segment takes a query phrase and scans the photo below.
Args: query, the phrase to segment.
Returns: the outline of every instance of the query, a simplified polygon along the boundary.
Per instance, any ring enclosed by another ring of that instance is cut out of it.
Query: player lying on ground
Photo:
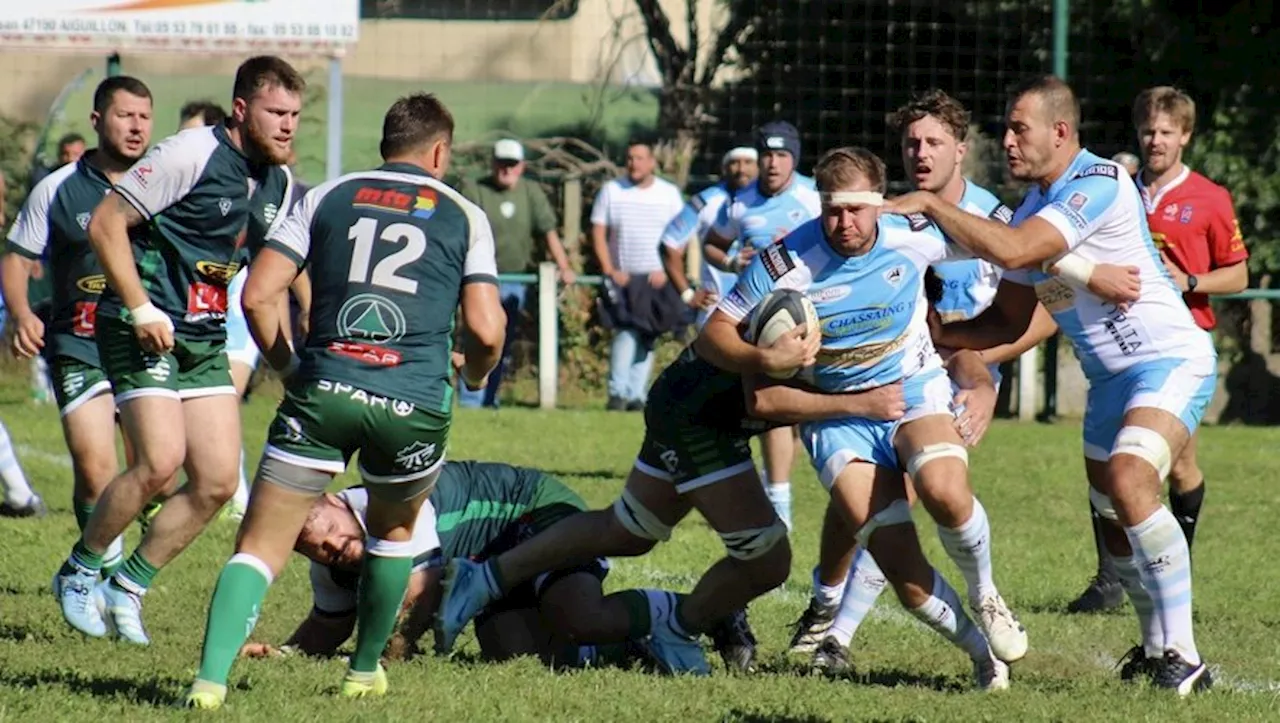
[[[446,462],[429,501],[422,509],[415,527],[414,569],[402,607],[401,622],[387,649],[394,659],[416,653],[418,641],[434,617],[439,601],[440,556],[483,560],[513,548],[558,521],[585,510],[584,502],[570,489],[542,471],[496,463]],[[633,648],[624,638],[609,637],[608,615],[627,615],[615,596],[605,597],[601,584],[609,568],[603,559],[545,574],[506,594],[476,617],[476,629],[482,655],[489,660],[502,660],[521,655],[536,655],[548,664],[573,666],[622,661]],[[368,496],[366,489],[354,486],[336,495],[327,494],[315,502],[295,549],[311,560],[313,608],[283,646],[314,655],[331,655],[354,631],[359,568],[367,536],[364,522]],[[730,621],[719,627],[717,643],[726,646],[748,643]],[[276,649],[260,643],[247,643],[241,653],[256,656],[272,654]]]
[[[357,641],[339,692],[344,698],[386,694],[388,682],[379,660],[394,626],[413,565],[412,540],[419,509],[436,483],[448,441],[453,393],[450,338],[458,318],[463,338],[462,378],[470,389],[482,387],[501,354],[506,319],[498,297],[493,238],[485,213],[440,179],[448,171],[454,128],[452,115],[433,95],[417,94],[396,100],[384,118],[380,168],[349,174],[311,189],[252,262],[242,302],[256,342],[272,368],[289,373],[284,397],[272,424],[234,556],[224,566],[211,602],[199,673],[186,699],[189,707],[218,708],[225,699],[228,673],[273,579],[281,572],[315,501],[358,451],[360,474],[368,490],[367,533],[357,598]],[[305,266],[312,284],[311,326],[300,359],[287,342],[280,301]]]
[[[986,349],[1023,333],[1038,297],[1071,340],[1090,384],[1083,428],[1085,464],[1094,507],[1106,522],[1106,543],[1141,625],[1142,644],[1132,649],[1120,674],[1125,680],[1145,675],[1155,685],[1183,695],[1209,687],[1211,676],[1197,649],[1193,632],[1191,568],[1188,543],[1173,514],[1160,502],[1160,486],[1200,421],[1216,385],[1216,353],[1209,335],[1197,326],[1160,260],[1146,223],[1137,188],[1119,165],[1082,149],[1079,141],[1080,105],[1070,86],[1051,76],[1029,80],[1010,96],[1004,145],[1012,176],[1032,184],[1009,227],[965,213],[927,193],[911,193],[890,202],[894,212],[927,214],[957,243],[1005,268],[1021,303],[993,307],[976,320],[943,326],[941,332],[947,346]],[[1141,296],[1126,308],[1086,290],[1071,288],[1046,272],[1055,268],[1061,275],[1087,279],[1099,261],[1140,268]],[[1076,261],[1062,258],[1073,251]]]

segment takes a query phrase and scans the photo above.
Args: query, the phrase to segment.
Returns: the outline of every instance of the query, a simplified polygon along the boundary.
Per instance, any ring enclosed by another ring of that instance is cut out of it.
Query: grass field
[[[488,139],[497,131],[507,131],[519,137],[535,137],[585,128],[592,119],[596,89],[591,86],[562,83],[505,83],[408,81],[361,77],[344,78],[343,131],[343,171],[376,166],[383,113],[397,97],[420,91],[434,92],[447,104],[456,119],[456,142]],[[157,141],[176,131],[180,107],[189,100],[209,98],[228,108],[231,77],[160,75],[141,78],[152,90],[155,101],[155,128],[153,138]],[[656,123],[657,101],[651,90],[614,88],[607,91],[596,125],[596,141],[621,143],[638,128],[650,128]],[[327,112],[327,101],[322,98],[305,109],[297,145],[300,176],[313,183],[324,180]],[[101,76],[90,77],[68,100],[64,116],[49,139],[51,144],[64,133],[72,130],[91,138],[88,116],[92,108],[92,93]],[[328,82],[324,73],[308,77],[309,84],[322,89]]]
[[[1030,632],[1031,653],[1014,668],[1013,690],[996,696],[971,692],[968,661],[901,611],[891,595],[884,596],[854,643],[859,676],[838,682],[802,676],[782,655],[792,622],[806,603],[824,494],[807,465],[796,474],[795,564],[788,584],[752,604],[751,617],[762,646],[763,672],[747,678],[717,673],[709,679],[664,679],[619,669],[555,674],[528,660],[495,666],[469,662],[477,649],[469,633],[462,639],[461,660],[423,658],[389,667],[392,693],[384,699],[351,703],[334,697],[345,664],[339,660],[240,661],[233,672],[231,697],[220,718],[234,720],[310,721],[314,720],[797,721],[848,720],[1276,720],[1280,715],[1276,564],[1280,543],[1273,534],[1279,464],[1267,453],[1280,443],[1280,429],[1207,428],[1200,457],[1211,482],[1196,551],[1196,613],[1200,648],[1218,671],[1216,691],[1187,701],[1119,683],[1111,666],[1138,634],[1130,613],[1070,618],[1061,611],[1093,571],[1077,427],[998,423],[972,459],[977,487],[994,523],[997,581]],[[173,707],[195,671],[209,596],[218,570],[230,553],[235,526],[219,521],[158,579],[147,599],[146,618],[154,643],[146,649],[79,637],[65,626],[48,591],[49,579],[75,537],[68,472],[55,410],[28,404],[20,375],[9,373],[0,382],[0,410],[30,476],[53,508],[47,519],[0,522],[0,721],[202,719]],[[641,436],[641,417],[591,410],[545,412],[517,408],[458,413],[450,456],[482,458],[542,467],[561,476],[595,506],[613,501]],[[617,561],[607,586],[690,589],[702,569],[722,554],[719,540],[695,514],[649,558]],[[280,643],[310,607],[305,565],[296,559],[271,591],[253,639]],[[246,441],[255,459],[275,401],[260,393],[245,409]],[[931,526],[920,520],[927,553],[958,584],[958,574],[941,551]]]

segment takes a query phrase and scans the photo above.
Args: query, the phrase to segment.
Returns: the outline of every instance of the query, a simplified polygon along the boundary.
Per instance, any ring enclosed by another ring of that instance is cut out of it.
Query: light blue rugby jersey
[[[788,234],[802,224],[817,217],[821,212],[819,193],[799,175],[795,175],[788,186],[775,195],[768,196],[759,191],[758,182],[754,182],[743,189],[721,207],[712,229],[717,236],[734,242],[729,253],[735,253],[744,244],[749,244],[759,251]]]
[[[941,264],[934,267],[934,272],[942,283],[943,289],[942,297],[935,307],[944,323],[973,319],[987,309],[994,299],[1003,271],[997,266],[980,258]],[[964,192],[958,205],[967,212],[1009,224],[1014,213],[995,196],[984,188],[966,180]]]
[[[690,198],[677,216],[669,222],[661,237],[661,244],[674,249],[685,249],[692,238],[700,244],[712,226],[720,210],[734,196],[724,181],[704,189]],[[733,285],[737,277],[709,264],[703,252],[701,267],[701,286],[718,296]],[[704,313],[700,318],[706,318]]]
[[[964,250],[948,242],[939,229],[925,217],[883,214],[879,218],[876,243],[868,253],[855,257],[845,257],[832,250],[823,233],[821,220],[808,221],[782,240],[762,250],[742,274],[736,286],[717,307],[735,321],[742,321],[775,287],[802,290],[817,308],[823,340],[812,382],[824,392],[855,391],[888,384],[943,365],[931,339],[926,319],[927,308],[922,279],[927,266],[954,258],[970,258]]]
[[[1087,378],[1095,382],[1142,362],[1167,358],[1213,358],[1216,354],[1210,336],[1196,325],[1162,261],[1151,237],[1140,195],[1132,179],[1114,162],[1081,149],[1061,177],[1045,189],[1033,185],[1017,209],[1012,225],[1018,226],[1034,216],[1051,224],[1063,236],[1069,250],[1093,262],[1138,267],[1140,274],[1141,298],[1124,310],[1084,289],[1076,289],[1038,269],[1009,270],[1004,277],[1011,282],[1035,287],[1036,295],[1072,343]]]
[[[724,204],[732,195],[728,188],[727,183],[723,181],[706,188],[693,195],[684,206],[679,214],[669,222],[662,234],[661,241],[663,245],[676,249],[684,249],[692,238],[702,239],[707,231],[714,223],[717,215]]]

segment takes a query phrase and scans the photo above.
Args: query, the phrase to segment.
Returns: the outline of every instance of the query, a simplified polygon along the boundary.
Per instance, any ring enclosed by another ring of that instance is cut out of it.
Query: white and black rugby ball
[[[806,326],[808,330],[805,334],[819,333],[819,318],[814,304],[801,292],[791,289],[775,289],[766,296],[756,308],[748,326],[749,339],[757,346],[766,348],[772,346],[779,337],[798,326]],[[793,377],[801,370],[797,368],[789,371],[771,373],[770,376],[783,379]]]

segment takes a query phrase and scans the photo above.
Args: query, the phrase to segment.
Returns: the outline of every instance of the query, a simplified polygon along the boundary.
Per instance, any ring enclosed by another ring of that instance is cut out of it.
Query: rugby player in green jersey
[[[560,481],[542,471],[499,463],[446,461],[430,500],[420,510],[413,537],[414,568],[403,604],[400,624],[387,649],[387,658],[400,659],[418,652],[417,643],[437,610],[442,559],[456,557],[484,560],[517,546],[556,522],[586,510],[582,499]],[[632,662],[646,655],[641,641],[628,641],[609,620],[627,614],[619,595],[604,595],[601,584],[609,568],[604,558],[546,573],[506,594],[478,616],[475,633],[485,660],[502,660],[521,655],[535,655],[553,666],[581,666]],[[245,643],[241,655],[263,657],[296,651],[311,655],[332,655],[354,630],[359,571],[367,538],[365,523],[369,492],[363,487],[351,487],[337,494],[326,494],[315,502],[294,548],[311,561],[310,578],[313,605],[308,615],[280,648],[259,642]],[[712,635],[722,653],[736,646],[753,643],[739,615],[718,625]]]
[[[94,337],[97,308],[106,280],[88,240],[87,226],[93,211],[116,181],[147,152],[153,124],[151,92],[143,82],[130,76],[113,76],[101,82],[94,92],[90,122],[97,135],[96,147],[42,179],[29,195],[10,232],[2,265],[4,295],[14,323],[14,353],[26,359],[42,353],[48,360],[74,476],[73,505],[77,524],[83,530],[100,496],[119,471],[115,441],[115,405]],[[28,303],[28,280],[42,258],[49,259],[53,281],[52,307],[47,328]],[[103,556],[103,577],[109,577],[123,560],[123,536],[116,536]]]
[[[366,520],[368,537],[358,588],[356,645],[339,692],[346,698],[385,694],[388,680],[379,659],[392,632],[413,565],[412,538],[419,509],[434,486],[444,460],[453,403],[452,335],[457,315],[462,325],[462,379],[469,388],[481,388],[498,360],[504,342],[505,316],[498,297],[493,235],[483,211],[441,180],[450,161],[454,124],[449,112],[434,96],[419,94],[397,100],[385,115],[381,148],[384,165],[323,183],[307,193],[253,261],[243,294],[243,308],[264,359],[288,376],[285,397],[272,424],[234,556],[223,569],[211,602],[200,669],[186,700],[192,707],[217,708],[225,700],[227,675],[273,578],[282,570],[314,502],[359,451],[359,471],[370,497]],[[304,266],[313,286],[309,329],[304,348],[295,353],[284,334],[290,320],[280,313],[279,301]]]
[[[288,63],[270,55],[248,59],[236,72],[231,116],[224,125],[192,129],[168,138],[150,151],[118,180],[87,223],[88,239],[101,264],[108,284],[98,303],[94,336],[127,436],[134,445],[136,461],[106,487],[54,585],[64,617],[73,627],[93,637],[107,634],[102,606],[120,637],[137,645],[150,643],[141,620],[142,599],[157,572],[188,546],[235,491],[240,438],[239,408],[224,349],[227,282],[236,271],[239,251],[247,241],[262,238],[281,217],[292,184],[286,167],[301,108],[304,80]],[[137,549],[104,586],[94,587],[108,545],[127,527],[148,500],[164,489],[181,466],[189,479],[161,508]]]

